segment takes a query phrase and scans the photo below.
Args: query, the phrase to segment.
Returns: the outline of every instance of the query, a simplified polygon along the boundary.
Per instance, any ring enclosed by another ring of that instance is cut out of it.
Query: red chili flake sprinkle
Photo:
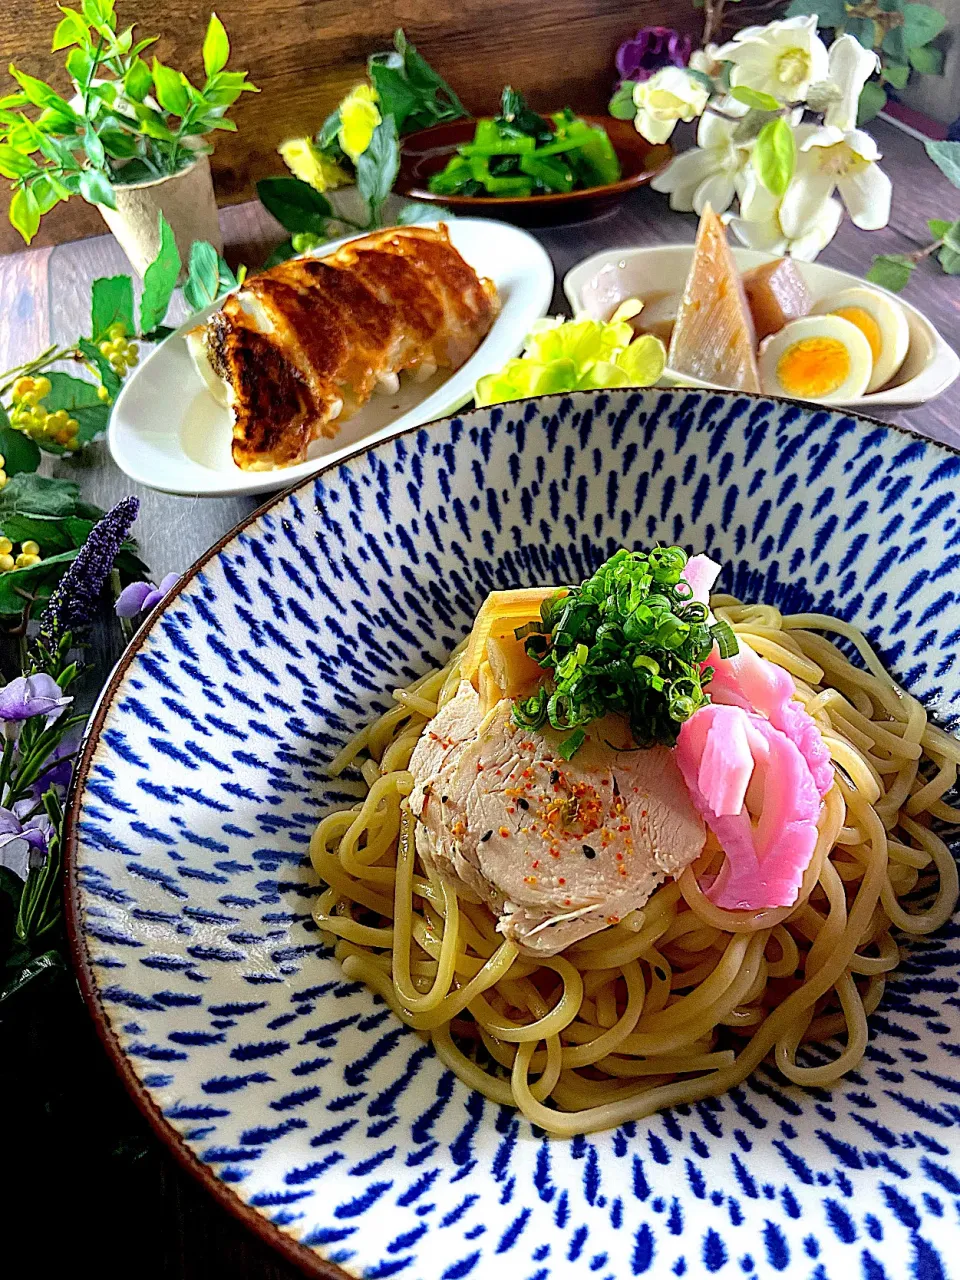
[[[560,850],[553,846],[550,850],[550,855],[555,858],[560,858]]]
[[[510,814],[514,814],[516,811],[516,807],[513,805],[509,805],[507,808],[507,812]]]
[[[630,832],[630,824],[623,824],[619,826],[619,830],[621,833]]]
[[[623,861],[623,854],[619,852],[616,855],[616,861],[621,862]]]
[[[571,906],[572,902],[570,898],[565,898],[563,904],[566,906]]]
[[[499,835],[503,838],[509,837],[510,833],[509,829],[505,826],[501,826],[499,829]]]
[[[624,865],[620,865],[618,869],[618,874],[625,877],[627,874],[627,869]]]
[[[524,877],[524,881],[526,884],[533,885],[537,884],[537,877],[535,876],[529,875]]]
[[[558,885],[564,885],[566,882],[564,877],[559,877],[557,881]]]
[[[535,859],[532,864],[532,868],[535,870],[539,868],[540,864],[540,859]]]

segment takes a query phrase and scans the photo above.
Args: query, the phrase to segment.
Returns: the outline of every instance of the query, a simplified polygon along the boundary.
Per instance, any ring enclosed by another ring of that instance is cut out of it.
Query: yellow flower
[[[381,116],[376,104],[378,95],[370,85],[362,84],[351,91],[339,106],[341,125],[338,135],[338,140],[343,151],[354,162],[365,152],[370,143],[375,129],[381,122]]]
[[[349,181],[348,176],[341,167],[321,152],[310,138],[303,137],[286,140],[277,150],[293,175],[319,192],[334,189],[343,185]]]

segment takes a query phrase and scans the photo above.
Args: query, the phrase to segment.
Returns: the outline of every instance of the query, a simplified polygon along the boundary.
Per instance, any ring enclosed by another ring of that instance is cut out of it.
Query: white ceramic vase
[[[105,221],[123,249],[135,271],[142,277],[146,269],[156,257],[160,247],[159,216],[161,211],[173,231],[184,270],[188,262],[192,244],[198,240],[207,240],[221,253],[222,242],[208,156],[203,153],[191,165],[170,176],[143,182],[113,186],[117,209],[98,206]]]

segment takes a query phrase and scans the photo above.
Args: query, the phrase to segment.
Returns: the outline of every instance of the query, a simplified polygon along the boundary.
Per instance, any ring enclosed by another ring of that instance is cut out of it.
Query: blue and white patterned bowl
[[[473,412],[365,450],[275,501],[201,562],[131,648],[100,705],[82,763],[69,847],[70,917],[83,988],[117,1066],[161,1135],[227,1205],[308,1271],[324,1276],[554,1280],[682,1275],[939,1280],[955,1266],[960,1208],[960,1006],[956,923],[915,945],[875,1017],[864,1066],[835,1089],[803,1092],[764,1070],[726,1096],[585,1139],[552,1141],[459,1083],[421,1040],[358,984],[346,981],[320,942],[309,912],[316,888],[305,853],[314,823],[327,808],[353,799],[351,783],[326,779],[325,765],[350,734],[389,703],[388,690],[445,657],[490,588],[580,579],[619,545],[663,540],[705,550],[726,564],[722,587],[792,609],[815,605],[861,624],[908,686],[949,726],[960,714],[955,600],[960,594],[960,455],[891,428],[822,410],[729,394],[650,390],[557,397]]]

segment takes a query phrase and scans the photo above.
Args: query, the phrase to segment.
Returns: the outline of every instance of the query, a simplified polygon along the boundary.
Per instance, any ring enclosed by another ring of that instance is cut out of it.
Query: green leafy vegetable
[[[636,746],[674,745],[681,725],[709,700],[705,690],[713,670],[702,666],[716,643],[723,658],[738,652],[736,637],[727,623],[711,623],[707,606],[693,599],[693,591],[682,575],[688,558],[679,547],[657,547],[646,553],[620,550],[578,587],[548,598],[541,607],[541,631],[526,636],[526,651],[547,673],[535,696],[515,705],[514,718],[523,728],[546,722],[557,731],[572,731],[559,750],[569,760],[584,742],[584,727],[612,712],[626,715]]]
[[[567,192],[617,182],[621,175],[619,160],[605,129],[588,125],[568,108],[547,119],[530,110],[521,94],[507,86],[503,91],[499,116],[478,120],[472,141],[460,145],[445,167],[430,177],[429,188],[433,194],[508,197]]]
[[[161,212],[159,216],[160,244],[158,255],[145,272],[140,303],[140,331],[145,336],[149,335],[164,319],[181,270],[181,261],[172,230]]]

